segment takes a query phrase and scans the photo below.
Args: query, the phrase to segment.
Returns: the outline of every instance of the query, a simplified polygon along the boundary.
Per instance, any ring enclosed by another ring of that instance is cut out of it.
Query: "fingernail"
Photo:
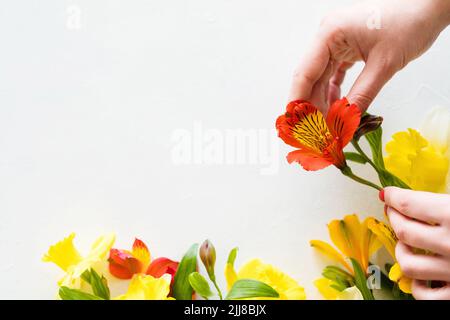
[[[379,193],[379,198],[383,203],[385,200],[385,193],[384,189],[381,189]]]

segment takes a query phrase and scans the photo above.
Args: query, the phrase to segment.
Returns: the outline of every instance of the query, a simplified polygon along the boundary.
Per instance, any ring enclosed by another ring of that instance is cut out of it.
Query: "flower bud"
[[[381,125],[383,121],[383,119],[381,116],[377,116],[366,113],[361,119],[360,124],[354,135],[353,140],[357,141],[363,136],[369,133],[378,129]]]
[[[214,268],[216,260],[216,252],[215,248],[212,243],[208,240],[205,240],[201,246],[199,252],[201,260],[205,267],[209,277],[213,280],[215,277]]]

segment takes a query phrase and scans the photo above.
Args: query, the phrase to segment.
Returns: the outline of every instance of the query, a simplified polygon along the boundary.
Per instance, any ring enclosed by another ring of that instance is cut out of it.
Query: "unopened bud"
[[[361,119],[360,124],[354,135],[353,140],[357,141],[363,136],[369,133],[378,129],[381,125],[383,121],[383,119],[381,116],[377,116],[369,114],[366,113]]]
[[[216,252],[215,248],[212,243],[208,240],[205,240],[201,246],[200,249],[200,257],[205,267],[209,277],[212,279],[215,279],[214,266],[215,266],[216,258]]]

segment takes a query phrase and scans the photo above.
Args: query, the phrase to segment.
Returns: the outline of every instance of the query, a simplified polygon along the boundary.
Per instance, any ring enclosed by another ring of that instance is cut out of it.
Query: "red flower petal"
[[[109,262],[109,270],[112,275],[118,278],[123,279],[131,279],[134,274],[143,272],[144,267],[141,261],[132,256],[132,254],[127,251],[123,250],[115,249],[110,249],[110,256],[108,260]]]
[[[150,253],[147,247],[144,242],[137,238],[136,237],[132,247],[132,256],[137,259],[141,261],[141,262],[144,266],[148,266],[150,262]]]
[[[344,98],[335,102],[334,102],[330,108],[327,116],[326,121],[331,133],[334,137],[339,139],[342,148],[344,147],[352,140],[353,136],[359,125],[361,117],[361,112],[359,108],[354,104],[349,105],[348,99]]]
[[[320,154],[314,153],[313,151],[303,150],[297,150],[290,152],[287,156],[288,163],[297,162],[306,170],[309,171],[314,171],[322,169],[327,167],[333,164],[333,158],[327,158]]]
[[[148,268],[146,272],[146,274],[158,278],[167,273],[172,275],[172,277],[176,273],[179,263],[175,261],[171,260],[167,258],[162,257],[156,259],[152,261]]]

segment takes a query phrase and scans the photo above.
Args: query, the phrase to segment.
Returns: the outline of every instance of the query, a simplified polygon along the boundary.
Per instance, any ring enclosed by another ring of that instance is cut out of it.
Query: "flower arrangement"
[[[421,132],[411,129],[395,133],[386,146],[387,156],[383,156],[381,117],[368,114],[361,115],[358,107],[349,103],[345,97],[332,104],[326,117],[314,106],[306,101],[294,101],[289,103],[284,114],[277,119],[276,126],[280,138],[286,143],[298,149],[287,154],[288,163],[297,162],[306,170],[313,171],[334,165],[346,176],[362,184],[380,191],[382,201],[384,196],[382,187],[391,186],[423,191],[449,193],[450,141],[450,110],[443,108],[433,110],[425,121]],[[398,239],[389,224],[370,217],[361,222],[356,215],[347,215],[341,220],[333,220],[328,225],[330,237],[337,250],[322,240],[311,240],[310,245],[340,265],[326,267],[322,273],[323,277],[315,281],[315,285],[325,299],[376,299],[368,282],[370,278],[369,270],[371,258],[383,245],[395,263],[385,265],[385,274],[380,269],[381,283],[396,299],[411,299],[411,280],[404,276],[399,265],[395,259],[395,249]],[[369,181],[354,174],[348,163],[369,164],[378,175],[379,184]],[[371,148],[371,157],[360,147],[360,140],[363,136]],[[355,151],[344,152],[343,150],[351,142]]]
[[[200,297],[207,300],[215,297],[221,299],[289,299],[294,300],[305,299],[304,289],[292,278],[278,269],[257,259],[250,260],[236,272],[234,266],[237,255],[237,248],[231,249],[225,269],[227,284],[226,295],[222,292],[216,280],[215,264],[216,260],[216,249],[209,240],[204,241],[200,247],[196,244],[192,245],[179,262],[163,257],[151,260],[150,252],[143,241],[135,239],[131,251],[113,248],[116,235],[110,234],[99,237],[93,244],[90,252],[84,258],[76,249],[73,242],[75,234],[71,235],[51,246],[42,259],[46,262],[52,262],[63,270],[64,276],[58,283],[59,288],[58,298],[64,300],[185,300],[196,299]],[[128,282],[128,290],[112,297],[109,283],[113,281]],[[206,276],[199,273],[198,255],[206,271]]]
[[[258,259],[252,259],[236,270],[237,247],[230,251],[224,271],[227,286],[225,291],[219,286],[216,276],[216,249],[208,239],[200,246],[193,244],[179,261],[163,257],[153,259],[147,246],[143,241],[136,238],[130,250],[113,248],[115,241],[115,234],[109,234],[99,237],[85,256],[75,248],[73,241],[76,234],[71,234],[51,247],[42,259],[57,265],[65,273],[58,283],[58,298],[65,300],[120,300],[265,299],[306,300],[305,291],[296,280],[273,266]],[[445,193],[450,193],[450,111],[444,108],[436,109],[429,115],[420,131],[412,129],[395,133],[385,148],[387,155],[383,155],[382,132],[383,118],[366,113],[362,114],[357,106],[350,104],[345,98],[335,102],[325,117],[314,105],[306,101],[293,101],[287,105],[286,112],[277,119],[276,126],[280,138],[287,144],[297,149],[286,155],[289,163],[298,162],[306,171],[320,170],[332,165],[336,167],[346,176],[357,182],[380,191],[379,198],[383,198],[383,187],[392,186],[416,190]],[[372,300],[377,298],[375,289],[382,289],[395,299],[411,299],[411,279],[404,276],[395,257],[395,247],[398,240],[388,221],[383,222],[371,216],[362,220],[355,214],[350,214],[341,219],[332,221],[327,225],[332,245],[322,240],[311,240],[309,245],[336,263],[323,268],[322,277],[313,282],[325,299],[361,299]],[[379,181],[373,182],[355,174],[349,163],[370,166],[376,172]],[[374,264],[372,259],[383,247],[391,257],[381,269]],[[127,284],[127,289],[117,293],[111,294],[110,283],[119,281]],[[371,150],[370,156],[361,148],[360,141],[364,137]],[[379,275],[379,287],[372,283],[375,275]],[[203,265],[206,274],[199,272],[199,259]],[[353,151],[343,151],[348,144],[353,146]]]

